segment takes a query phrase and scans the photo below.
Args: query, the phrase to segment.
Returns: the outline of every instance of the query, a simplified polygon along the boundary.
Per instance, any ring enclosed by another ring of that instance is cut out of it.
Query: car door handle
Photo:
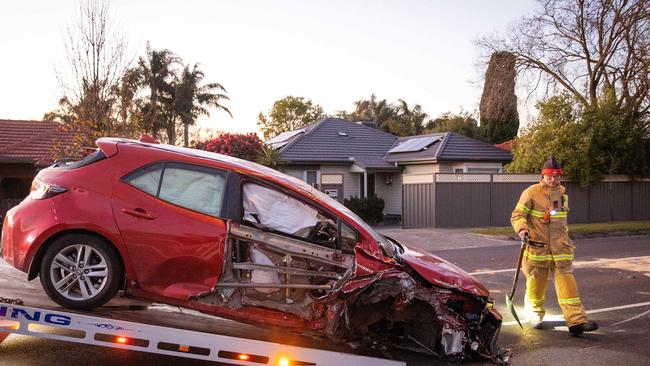
[[[123,208],[122,211],[124,213],[135,217],[149,220],[153,220],[154,218],[153,216],[148,213],[145,209],[139,208],[131,209],[127,208]]]

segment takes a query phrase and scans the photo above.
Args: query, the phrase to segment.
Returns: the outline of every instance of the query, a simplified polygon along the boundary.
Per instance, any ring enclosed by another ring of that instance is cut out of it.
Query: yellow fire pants
[[[564,316],[567,327],[579,324],[586,323],[588,320],[584,309],[581,303],[576,281],[571,267],[559,269],[555,267],[555,264],[551,261],[550,268],[535,267],[524,265],[524,273],[527,279],[527,287],[525,301],[525,308],[535,313],[541,321],[545,314],[544,303],[549,271],[553,271],[553,277],[558,301]]]

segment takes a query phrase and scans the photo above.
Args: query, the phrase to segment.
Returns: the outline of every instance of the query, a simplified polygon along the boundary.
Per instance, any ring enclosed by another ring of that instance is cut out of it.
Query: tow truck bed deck
[[[190,310],[146,303],[121,297],[117,297],[106,305],[91,312],[72,311],[57,306],[48,299],[36,282],[25,284],[22,273],[11,269],[1,268],[10,275],[0,278],[0,297],[27,301],[28,305],[0,303],[0,331],[59,340],[133,350],[227,363],[257,365],[323,365],[342,364],[389,366],[405,365],[404,362],[352,354],[350,349],[319,339],[314,339],[269,328],[262,328],[204,314]],[[0,260],[0,267],[9,267],[4,261]]]

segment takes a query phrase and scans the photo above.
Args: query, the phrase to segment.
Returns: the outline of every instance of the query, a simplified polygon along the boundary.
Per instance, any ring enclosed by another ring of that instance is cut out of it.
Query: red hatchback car
[[[2,255],[7,262],[27,274],[30,281],[38,276],[47,295],[61,306],[77,309],[95,309],[110,300],[120,289],[126,294],[246,322],[288,328],[304,333],[323,335],[337,342],[401,347],[456,360],[479,356],[497,362],[503,359],[496,343],[502,319],[484,287],[457,266],[377,233],[347,208],[302,181],[251,162],[198,150],[113,138],[98,139],[98,150],[79,161],[43,169],[34,180],[30,196],[6,214],[2,231]]]

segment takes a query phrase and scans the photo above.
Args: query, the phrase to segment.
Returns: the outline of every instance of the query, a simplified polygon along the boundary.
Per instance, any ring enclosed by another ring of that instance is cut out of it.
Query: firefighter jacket
[[[567,218],[569,209],[568,204],[568,197],[565,193],[565,186],[560,186],[553,188],[540,181],[540,183],[531,186],[524,190],[511,216],[511,223],[516,233],[524,229],[528,229],[530,242],[525,252],[524,265],[530,267],[536,267],[549,268],[552,263],[560,270],[564,269],[570,271],[572,267],[573,255],[575,247],[568,234]]]

